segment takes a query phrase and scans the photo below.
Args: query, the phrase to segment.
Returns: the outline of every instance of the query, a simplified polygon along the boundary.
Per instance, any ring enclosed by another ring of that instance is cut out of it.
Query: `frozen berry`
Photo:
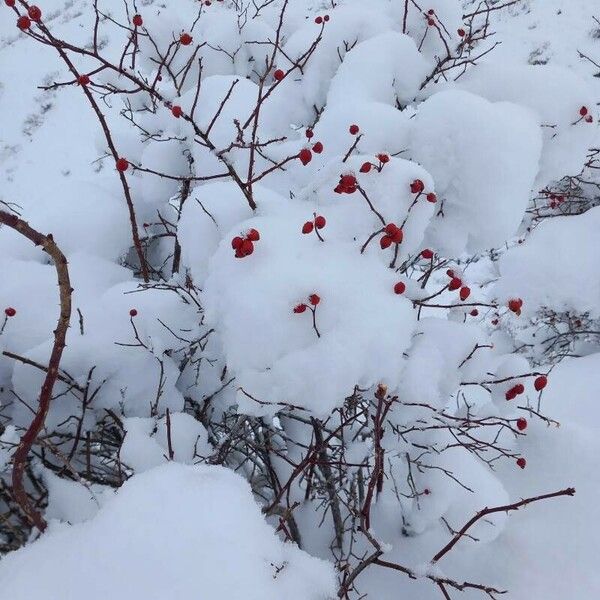
[[[312,150],[312,151],[318,154],[319,154],[323,151],[324,147],[322,143],[321,142],[317,142],[313,145]]]
[[[518,298],[514,298],[509,300],[508,305],[509,310],[513,312],[518,315],[520,314],[523,303],[522,299]]]
[[[461,301],[465,301],[469,296],[471,292],[470,288],[466,286],[462,286],[460,290],[459,295]]]
[[[141,15],[137,14],[135,15],[134,15],[132,19],[133,25],[137,27],[141,27],[143,24],[143,19]]]
[[[116,167],[119,172],[126,172],[129,166],[129,162],[124,158],[118,158],[116,162]]]
[[[240,251],[244,256],[248,256],[252,254],[254,250],[254,245],[252,241],[248,239],[244,239],[240,247]]]
[[[521,468],[521,469],[525,469],[527,462],[526,464],[526,459],[522,457],[519,457],[516,462],[517,466]]]
[[[359,126],[355,124],[351,124],[353,125],[350,125],[349,130],[350,134],[355,135],[359,133]]]
[[[582,106],[579,110],[579,114],[583,117],[587,115],[588,114],[588,110],[586,106]]]
[[[377,155],[378,160],[383,164],[384,164],[388,163],[390,159],[389,155],[384,153],[381,153]]]
[[[130,308],[129,314],[132,318],[133,317],[137,316],[138,312],[137,309],[133,308],[131,310]]]
[[[323,21],[322,17],[320,16],[319,16],[315,18],[315,23],[317,24],[321,24]]]
[[[547,383],[547,377],[543,375],[537,377],[534,382],[534,386],[536,391],[540,391],[544,389],[546,387]]]
[[[5,0],[5,4],[9,7],[14,7],[15,5],[15,0]]]
[[[28,8],[28,14],[32,21],[36,21],[36,22],[40,21],[42,16],[42,12],[40,8],[37,6],[33,5]]]
[[[309,302],[314,306],[318,305],[320,301],[320,297],[316,294],[311,294],[308,299],[309,299]]]
[[[431,192],[432,193],[428,193],[426,197],[426,200],[431,203],[436,203],[437,201],[437,197],[435,193]]]
[[[237,236],[232,239],[231,243],[232,249],[236,250],[240,249],[244,239],[239,236]]]
[[[434,255],[433,251],[430,249],[424,249],[421,253],[422,258],[423,258],[427,260],[432,259]]]
[[[180,36],[180,43],[185,46],[187,46],[191,44],[193,40],[192,36],[188,33],[183,32]]]
[[[400,295],[398,294],[402,294],[405,292],[406,286],[404,282],[397,282],[394,286],[394,293]]]
[[[410,187],[411,193],[415,194],[423,192],[425,187],[423,181],[419,179],[415,179],[410,185]]]
[[[78,77],[78,81],[77,79],[79,85],[84,86],[88,85],[90,83],[90,79],[88,75],[86,74],[82,74]]]
[[[526,429],[528,424],[526,419],[524,418],[518,418],[516,424],[517,427],[519,431],[522,431]]]
[[[307,139],[311,139],[314,135],[314,133],[312,129],[306,129],[305,131],[305,135]]]
[[[312,159],[312,152],[308,148],[304,148],[299,152],[298,157],[299,159],[305,167]]]
[[[31,26],[31,21],[28,16],[23,15],[18,18],[17,23],[17,27],[23,31],[28,30]]]
[[[457,32],[460,37],[464,37],[466,34],[465,30],[461,28],[460,27],[457,31]]]
[[[309,221],[305,222],[302,228],[302,233],[305,234],[309,234],[313,231],[314,227],[314,225],[312,221]]]
[[[479,314],[478,309],[472,309],[469,314],[474,317],[477,317]]]
[[[372,165],[370,162],[364,162],[360,168],[360,172],[363,173],[367,173],[371,171]]]
[[[253,242],[261,240],[260,239],[260,235],[259,233],[256,229],[252,228],[247,232],[246,239],[251,241]]]
[[[180,105],[173,105],[171,109],[171,111],[173,115],[175,118],[179,118],[183,115],[183,111]]]
[[[386,249],[390,247],[392,243],[392,238],[386,235],[384,235],[380,240],[380,246],[382,249]]]
[[[280,81],[284,78],[285,74],[283,70],[279,69],[277,69],[273,74],[273,76],[276,81]]]
[[[462,285],[462,281],[461,279],[457,277],[453,277],[450,282],[448,286],[448,290],[453,291],[459,289]]]
[[[317,229],[321,229],[325,227],[326,225],[326,218],[320,215],[316,217],[314,222]]]
[[[7,317],[14,317],[16,314],[16,309],[12,307],[7,307],[4,312]]]
[[[307,308],[307,305],[303,303],[296,305],[293,310],[294,313],[299,314],[305,312]]]

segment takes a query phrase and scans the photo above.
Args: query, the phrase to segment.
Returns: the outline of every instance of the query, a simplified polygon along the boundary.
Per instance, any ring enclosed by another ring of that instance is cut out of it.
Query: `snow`
[[[73,600],[84,595],[92,600],[99,600],[109,595],[120,600],[135,598],[158,600],[167,596],[180,600],[193,597],[201,590],[212,597],[236,599],[274,599],[284,597],[292,599],[322,600],[334,594],[334,578],[332,569],[327,563],[307,555],[293,545],[280,542],[265,521],[252,498],[248,484],[239,476],[222,467],[194,467],[172,464],[151,470],[128,481],[113,499],[108,501],[94,518],[80,525],[54,527],[51,535],[10,556],[0,565],[0,586],[5,597],[20,600],[36,597],[42,600]],[[30,577],[33,568],[37,576]]]

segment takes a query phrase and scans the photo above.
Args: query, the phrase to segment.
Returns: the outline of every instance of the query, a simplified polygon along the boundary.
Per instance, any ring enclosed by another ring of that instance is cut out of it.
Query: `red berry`
[[[424,191],[424,185],[423,181],[419,179],[415,179],[410,185],[410,187],[411,193],[415,194],[420,193]]]
[[[455,274],[453,270],[452,269],[448,269],[446,272],[447,276],[451,278],[454,278],[455,276]]]
[[[526,467],[526,459],[522,457],[519,457],[516,462],[517,466],[523,469]]]
[[[248,239],[244,239],[241,244],[240,249],[241,253],[245,256],[248,256],[252,254],[254,250],[254,245],[252,241]]]
[[[469,314],[474,317],[477,317],[479,313],[477,309],[472,309]]]
[[[171,109],[172,114],[175,118],[179,118],[183,115],[183,111],[180,105],[173,105]]]
[[[309,234],[313,231],[314,227],[314,225],[312,221],[306,221],[302,228],[302,233],[305,234]]]
[[[324,17],[324,21],[327,22],[331,19],[330,18],[329,15],[325,15]]]
[[[498,321],[499,323],[498,319],[494,319],[490,322],[495,326],[498,325]]]
[[[304,148],[299,152],[298,157],[304,166],[306,166],[312,159],[312,152],[308,148]]]
[[[138,312],[137,309],[133,308],[131,310],[130,308],[129,314],[132,318],[133,317],[137,316]]]
[[[459,295],[461,301],[465,301],[469,296],[471,292],[470,288],[466,286],[462,286],[460,290]]]
[[[384,153],[381,153],[377,155],[378,160],[383,164],[384,164],[388,163],[390,159],[389,155]]]
[[[320,215],[316,217],[314,222],[317,229],[321,229],[325,227],[326,225],[326,218]]]
[[[505,397],[507,401],[509,401],[515,399],[517,394],[514,387],[512,388],[511,388],[505,393]]]
[[[318,154],[320,154],[323,150],[324,148],[322,143],[321,142],[317,142],[313,145],[312,150],[312,151]]]
[[[309,302],[314,306],[318,305],[320,301],[320,297],[316,294],[311,294],[308,299],[309,299]]]
[[[435,23],[434,19],[430,19],[432,18],[428,19],[428,21],[427,21],[429,26],[434,26],[435,24]]]
[[[514,389],[517,395],[524,393],[525,389],[523,384],[521,383],[514,385]]]
[[[588,110],[586,106],[582,106],[579,110],[579,114],[583,117],[587,115],[588,114]]]
[[[319,16],[315,18],[315,23],[317,24],[321,24],[323,21],[322,17]]]
[[[241,248],[244,239],[239,236],[237,236],[232,239],[231,243],[232,249],[237,250]]]
[[[516,424],[516,425],[520,432],[526,429],[528,424],[526,419],[524,418],[518,418]]]
[[[423,490],[423,494],[426,495],[430,495],[431,491],[427,488],[426,488]]]
[[[303,303],[296,305],[293,310],[294,313],[299,314],[300,314],[306,311],[307,305]]]
[[[543,375],[539,376],[535,379],[534,384],[535,390],[539,392],[545,388],[547,384],[547,377]]]
[[[430,249],[425,249],[421,252],[421,256],[425,259],[428,260],[433,258],[434,254],[432,250]]]
[[[31,25],[31,21],[28,17],[23,15],[18,18],[17,23],[17,27],[23,31],[29,29]]]
[[[431,192],[427,194],[426,199],[428,202],[432,203],[436,203],[437,201],[437,197],[435,193]]]
[[[592,115],[587,115],[585,118],[586,123],[591,123],[593,122],[593,118]]]
[[[7,307],[4,312],[7,317],[14,317],[16,314],[16,309],[12,307]]]
[[[256,229],[252,228],[247,232],[246,239],[255,242],[260,240],[260,235],[259,233]]]
[[[273,76],[276,81],[280,81],[284,78],[285,74],[283,70],[279,69],[277,69],[273,74]]]
[[[305,135],[307,139],[311,139],[314,135],[314,133],[312,129],[306,129],[305,134]]]
[[[390,247],[392,243],[392,238],[386,235],[384,235],[380,240],[380,246],[382,249],[386,249]]]
[[[352,124],[349,128],[349,130],[350,134],[355,135],[359,133],[359,126],[355,124]]]
[[[435,13],[434,9],[429,9],[428,12],[429,15],[434,15]]]
[[[119,158],[116,162],[116,167],[119,172],[126,172],[129,166],[129,162],[124,158]]]
[[[464,37],[466,34],[465,30],[461,28],[460,27],[457,31],[457,32],[460,37]]]
[[[365,162],[360,168],[360,172],[363,173],[367,173],[371,171],[372,165],[370,162]]]
[[[41,20],[42,15],[42,11],[41,10],[38,6],[33,5],[28,8],[28,14],[31,19],[32,20],[37,22]]]
[[[517,314],[518,315],[520,315],[521,310],[523,303],[522,299],[519,298],[509,299],[508,306],[509,310]]]
[[[14,7],[15,5],[15,0],[5,0],[5,4],[9,7]]]
[[[386,225],[384,230],[386,234],[390,236],[391,237],[393,237],[399,228],[398,227],[398,226],[393,223],[390,223]]]
[[[182,33],[180,36],[180,43],[185,46],[189,45],[191,44],[193,40],[192,36],[188,33]]]
[[[344,193],[344,187],[339,184],[334,188],[334,192],[340,194]]]
[[[462,281],[461,279],[457,277],[453,277],[450,282],[448,286],[448,290],[453,291],[459,289],[462,285]]]
[[[90,79],[88,75],[86,74],[82,74],[78,77],[78,81],[77,79],[79,85],[84,86],[88,85],[90,83]]]
[[[405,292],[406,286],[404,282],[397,282],[394,286],[394,293],[400,295],[398,294],[402,294]]]
[[[143,19],[141,15],[137,14],[133,16],[132,21],[135,27],[141,27],[143,24]]]
[[[356,185],[356,180],[355,176],[350,174],[345,174],[347,175],[342,175],[340,178],[340,184],[344,186],[345,187],[351,187],[355,185]]]

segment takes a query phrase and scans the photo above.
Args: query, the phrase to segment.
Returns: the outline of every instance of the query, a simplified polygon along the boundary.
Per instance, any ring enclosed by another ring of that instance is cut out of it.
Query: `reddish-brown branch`
[[[23,476],[27,463],[27,458],[30,451],[44,425],[49,408],[55,383],[59,376],[59,365],[65,345],[67,331],[70,323],[71,311],[71,297],[72,291],[66,258],[54,241],[51,234],[43,235],[31,227],[28,223],[14,215],[0,210],[0,222],[24,236],[37,246],[41,247],[52,259],[56,270],[60,297],[60,314],[54,334],[54,342],[47,368],[46,375],[41,388],[36,415],[21,439],[13,457],[12,485],[14,498],[30,522],[41,531],[45,531],[46,523],[43,517],[31,503],[23,485]]]

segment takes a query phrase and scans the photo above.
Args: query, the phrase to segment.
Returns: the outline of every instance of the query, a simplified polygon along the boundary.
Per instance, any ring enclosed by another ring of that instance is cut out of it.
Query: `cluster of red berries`
[[[4,310],[6,317],[14,317],[16,314],[16,309],[12,307],[8,307]]]
[[[302,234],[309,234],[313,232],[314,229],[319,230],[323,229],[326,225],[326,219],[322,215],[318,215],[314,217],[313,221],[309,221],[305,222],[302,228]]]
[[[18,18],[17,23],[17,27],[23,31],[27,30],[31,27],[32,21],[36,22],[40,22],[42,17],[42,10],[37,6],[33,5],[28,8],[27,15],[22,15]],[[5,0],[5,4],[10,7],[16,6],[14,0]]]
[[[584,119],[583,120],[587,123],[591,123],[593,122],[593,118],[591,114],[590,115],[588,109],[586,106],[582,106],[579,110],[580,120]]]
[[[353,174],[344,174],[340,176],[338,185],[334,189],[335,192],[339,194],[352,194],[356,191],[358,186],[356,178]]]
[[[373,167],[379,172],[382,170],[383,166],[389,162],[390,158],[388,154],[380,153],[375,156],[380,163],[376,165],[370,162],[364,162],[360,168],[360,173],[369,173]]]
[[[434,17],[435,17],[435,13],[434,9],[429,9],[426,14],[425,17],[429,26],[434,26],[435,22]]]
[[[513,298],[508,301],[508,307],[510,311],[514,313],[518,316],[521,314],[521,309],[523,304],[523,300],[520,298]]]
[[[319,16],[318,15],[315,19],[315,23],[317,24],[321,24],[324,22],[328,22],[330,19],[329,15],[324,15],[323,17]]]
[[[519,395],[523,393],[524,393],[525,389],[524,385],[522,383],[518,383],[512,387],[505,393],[505,397],[507,401],[509,401],[513,400]]]
[[[566,196],[562,195],[558,195],[553,193],[549,193],[551,194],[548,194],[548,204],[550,208],[555,208],[564,202]]]
[[[417,198],[423,193],[425,189],[425,185],[423,181],[419,179],[414,179],[410,184],[410,190],[412,194],[417,194]],[[426,194],[426,200],[431,203],[437,203],[437,198],[436,193],[430,192]]]
[[[252,228],[246,233],[245,237],[237,236],[232,239],[231,244],[232,247],[235,251],[235,258],[243,258],[250,255],[254,252],[254,242],[260,241],[260,234],[256,229]]]
[[[300,314],[305,312],[308,307],[314,312],[316,306],[320,303],[320,296],[315,293],[308,296],[308,301],[313,308],[309,307],[306,303],[298,303],[293,309],[294,314]]]
[[[469,287],[463,285],[461,278],[457,277],[453,270],[450,269],[446,272],[449,278],[450,276],[450,281],[448,285],[448,290],[451,291],[459,290],[459,296],[461,301],[465,301],[470,295],[471,291]]]
[[[390,223],[385,226],[384,230],[384,234],[380,241],[380,247],[385,250],[390,247],[392,243],[396,244],[400,244],[403,240],[403,230],[394,223]]]

